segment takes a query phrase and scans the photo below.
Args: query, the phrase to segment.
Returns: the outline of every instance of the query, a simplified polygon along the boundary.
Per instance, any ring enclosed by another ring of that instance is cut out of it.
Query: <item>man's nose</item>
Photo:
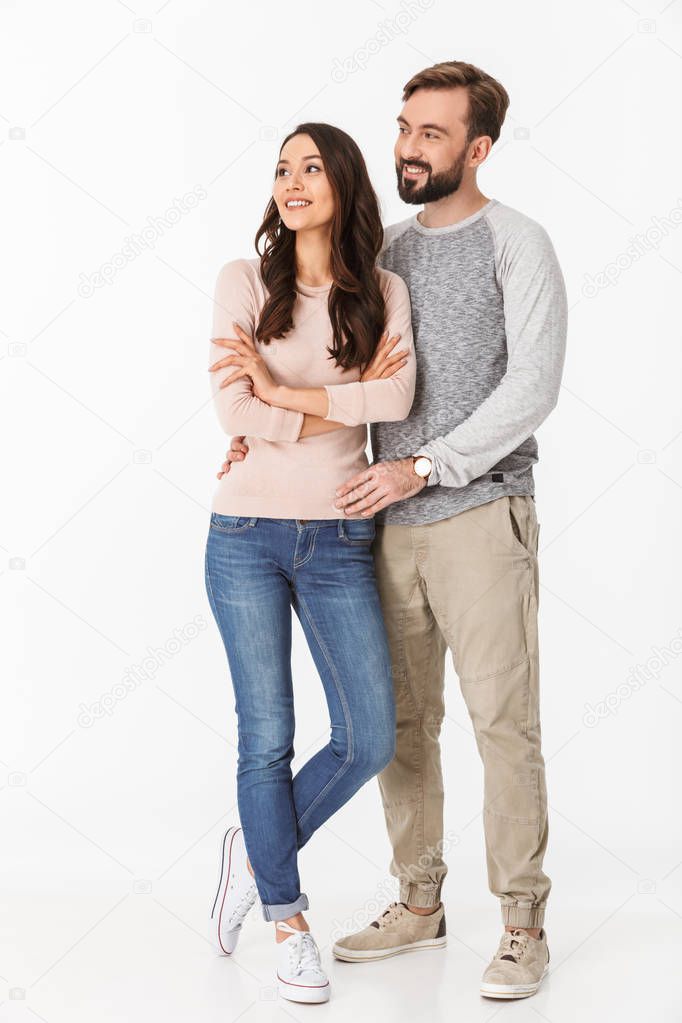
[[[421,154],[414,151],[409,151],[405,149],[403,150],[399,150],[399,157],[402,162],[407,164],[413,162],[422,164],[423,160]]]

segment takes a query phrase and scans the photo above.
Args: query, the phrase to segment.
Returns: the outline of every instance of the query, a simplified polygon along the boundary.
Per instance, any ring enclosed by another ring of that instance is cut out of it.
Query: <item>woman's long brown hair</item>
[[[385,326],[385,305],[376,270],[376,260],[382,244],[383,234],[378,200],[370,181],[365,162],[359,147],[347,133],[328,123],[301,123],[284,139],[280,151],[289,139],[299,134],[308,134],[317,146],[334,194],[335,208],[331,229],[331,252],[330,261],[332,281],[328,299],[328,309],[333,331],[333,346],[327,349],[338,365],[346,369],[365,365],[371,359]],[[293,311],[296,298],[295,232],[288,229],[281,219],[275,200],[271,198],[255,240],[256,250],[260,256],[260,272],[268,294],[256,328],[256,340],[266,344],[275,338],[282,338],[293,326]],[[262,254],[258,245],[263,236],[265,240]]]

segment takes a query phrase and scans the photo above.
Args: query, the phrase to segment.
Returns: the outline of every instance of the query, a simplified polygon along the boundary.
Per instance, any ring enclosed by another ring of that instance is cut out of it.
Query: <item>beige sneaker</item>
[[[446,926],[443,902],[433,914],[424,915],[412,913],[403,902],[393,902],[378,918],[362,930],[348,935],[335,943],[332,950],[335,958],[349,962],[379,960],[404,952],[421,949],[446,947]]]
[[[543,927],[537,940],[523,930],[504,931],[497,952],[483,974],[480,992],[483,996],[497,998],[517,998],[526,997],[535,993],[549,969],[549,955],[546,932]]]

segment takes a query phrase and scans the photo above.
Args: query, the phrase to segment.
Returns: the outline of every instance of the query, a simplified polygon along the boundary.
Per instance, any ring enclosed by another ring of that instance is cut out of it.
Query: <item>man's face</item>
[[[406,203],[423,204],[445,198],[460,188],[467,162],[468,102],[466,88],[456,87],[451,89],[418,89],[405,103],[398,118],[398,136],[394,150],[398,189],[401,199]]]

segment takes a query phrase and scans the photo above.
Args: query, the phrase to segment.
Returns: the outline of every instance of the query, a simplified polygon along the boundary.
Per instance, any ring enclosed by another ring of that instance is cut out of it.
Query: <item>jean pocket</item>
[[[257,518],[248,516],[238,516],[221,514],[213,512],[210,517],[210,527],[213,529],[223,533],[231,533],[240,532],[250,527],[255,526]]]
[[[506,497],[507,511],[507,519],[511,532],[512,543],[518,545],[526,555],[537,556],[538,532],[536,522],[535,507],[530,498],[516,495]]]
[[[343,519],[339,520],[339,535],[341,540],[350,545],[370,545],[374,539],[376,534],[376,527],[374,517],[368,517],[363,519]]]

